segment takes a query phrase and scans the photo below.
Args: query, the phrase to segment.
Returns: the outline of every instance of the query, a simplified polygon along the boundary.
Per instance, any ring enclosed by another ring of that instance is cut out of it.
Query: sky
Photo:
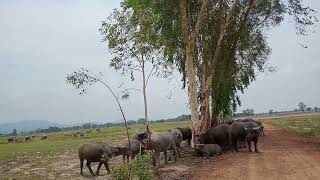
[[[140,88],[142,83],[128,81],[128,77],[121,77],[120,73],[109,68],[109,61],[112,56],[108,50],[106,42],[101,42],[102,37],[98,30],[103,20],[108,16],[112,10],[120,5],[118,0],[96,0],[92,1],[80,0],[53,1],[33,0],[29,1],[7,0],[0,0],[0,123],[12,122],[24,120],[48,120],[59,123],[70,124],[89,122],[104,122],[122,119],[121,115],[113,98],[103,87],[96,85],[89,89],[86,95],[80,96],[78,91],[65,82],[66,75],[83,67],[96,72],[102,71],[106,80],[117,92],[121,90],[117,87],[124,82],[127,87]],[[252,108],[257,112],[266,112],[270,109],[279,110],[291,110],[297,107],[298,102],[302,101],[310,107],[320,106],[320,80],[320,64],[318,52],[320,48],[320,30],[318,25],[314,28],[317,32],[307,37],[298,37],[295,33],[294,24],[286,22],[279,27],[273,29],[268,35],[272,53],[270,57],[269,64],[276,67],[277,71],[273,73],[259,73],[257,80],[250,85],[241,96],[242,104],[238,109]],[[177,81],[155,78],[151,78],[148,90],[149,119],[164,119],[190,113],[187,104],[188,98],[186,93]],[[122,102],[127,119],[137,119],[144,116],[143,107],[143,98],[140,92],[132,92],[130,99]],[[315,9],[320,11],[320,1],[310,1],[306,2]],[[301,47],[299,43],[309,45],[306,49]],[[169,92],[173,93],[172,97],[168,99]],[[176,75],[178,80],[180,75]]]

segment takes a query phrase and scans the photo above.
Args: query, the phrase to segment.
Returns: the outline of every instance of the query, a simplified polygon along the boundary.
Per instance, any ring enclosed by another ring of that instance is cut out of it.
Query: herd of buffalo
[[[80,174],[83,175],[83,163],[86,159],[86,164],[92,176],[99,175],[99,171],[103,163],[109,174],[110,172],[108,161],[113,157],[122,155],[124,160],[134,159],[137,154],[145,152],[145,150],[150,150],[153,152],[152,161],[154,166],[160,166],[160,153],[163,152],[166,165],[168,162],[168,154],[174,157],[175,161],[181,157],[180,152],[182,141],[186,141],[186,146],[191,146],[192,132],[190,128],[177,128],[162,132],[147,131],[139,133],[135,133],[130,139],[130,147],[127,139],[121,146],[114,147],[104,144],[88,143],[80,145],[79,149],[80,169]],[[255,152],[258,152],[257,144],[259,137],[264,135],[263,126],[261,122],[250,118],[247,119],[233,120],[227,123],[218,125],[218,126],[211,128],[195,137],[195,141],[197,142],[193,151],[193,155],[198,156],[207,157],[215,155],[220,155],[224,151],[230,150],[234,151],[238,151],[240,147],[245,147],[247,142],[249,151],[251,152],[251,142],[254,142]],[[91,162],[99,162],[99,163],[96,173],[93,172],[91,168]]]
[[[40,137],[40,140],[44,140],[48,138],[49,137],[45,134],[43,134],[39,136],[34,135],[30,136],[26,136],[22,137],[24,136],[18,137],[19,136],[15,137],[10,137],[6,140],[8,140],[8,143],[13,143],[17,142],[18,143],[22,142],[26,142],[30,141],[35,138],[38,137]]]

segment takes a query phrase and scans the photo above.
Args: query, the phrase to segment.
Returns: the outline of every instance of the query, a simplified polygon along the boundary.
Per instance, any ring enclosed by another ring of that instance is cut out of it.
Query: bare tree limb
[[[148,75],[146,82],[146,86],[148,84],[149,80],[149,79],[151,76],[156,66],[154,64],[151,70]]]

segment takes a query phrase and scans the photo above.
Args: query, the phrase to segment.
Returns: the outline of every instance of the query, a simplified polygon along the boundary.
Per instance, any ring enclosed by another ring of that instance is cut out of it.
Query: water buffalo
[[[169,131],[174,138],[175,143],[177,147],[178,156],[179,158],[181,157],[180,150],[180,145],[183,140],[183,136],[182,132],[178,129],[173,129],[169,130]]]
[[[147,148],[151,150],[154,150],[153,159],[153,166],[156,166],[157,158],[159,159],[158,162],[158,166],[160,166],[160,153],[163,152],[164,152],[165,158],[165,164],[169,163],[168,162],[167,151],[168,150],[171,148],[173,149],[175,160],[176,161],[178,157],[177,154],[178,153],[177,150],[176,144],[174,140],[174,138],[171,133],[167,131],[165,132],[151,132],[147,131],[143,133],[141,133],[136,135],[137,140],[141,141],[144,139],[150,138],[150,142],[148,142],[148,144]]]
[[[130,138],[130,150],[129,148],[129,144],[127,139],[125,139],[122,147],[116,147],[119,149],[119,153],[118,154],[123,156],[123,160],[124,162],[126,158],[129,162],[129,158],[134,159],[137,154],[141,152],[142,153],[144,153],[145,149],[146,149],[145,144],[136,139],[132,138]]]
[[[229,146],[229,129],[230,125],[226,124],[221,124],[213,128],[208,129],[205,133],[201,133],[198,137],[200,144],[217,144],[222,147],[222,149],[226,150]]]
[[[255,152],[259,152],[257,148],[257,143],[259,138],[260,126],[259,126],[254,122],[234,122],[229,128],[230,137],[230,141],[234,149],[234,150],[238,151],[237,143],[244,140],[247,141],[249,147],[249,151],[252,152],[251,147],[251,141],[255,142],[254,143],[255,148]]]
[[[99,175],[99,171],[103,163],[109,175],[110,173],[110,168],[109,170],[108,160],[112,157],[118,153],[118,149],[110,146],[109,145],[92,143],[87,143],[89,144],[84,144],[80,145],[79,149],[80,169],[80,174],[83,175],[83,170],[82,172],[83,166],[83,162],[85,158],[87,160],[86,164],[92,176]],[[91,162],[99,162],[98,168],[97,169],[96,174],[94,174],[91,168]]]
[[[40,139],[43,140],[47,139],[49,137],[46,135],[42,135]]]
[[[193,155],[203,157],[207,157],[215,155],[220,155],[222,154],[221,147],[217,144],[200,144],[196,146],[194,151]]]
[[[15,137],[10,137],[6,140],[8,140],[8,143],[15,142],[16,138],[15,140]]]
[[[188,141],[188,145],[190,146],[192,138],[192,132],[191,128],[188,127],[184,128],[179,128],[178,126],[177,130],[178,128],[181,132],[183,137],[183,140],[187,140]]]
[[[26,141],[31,141],[31,137],[29,136],[28,136],[23,139]]]
[[[257,120],[256,122],[261,128],[260,127],[260,132],[259,133],[260,137],[263,136],[265,136],[264,129],[264,127],[261,121]]]

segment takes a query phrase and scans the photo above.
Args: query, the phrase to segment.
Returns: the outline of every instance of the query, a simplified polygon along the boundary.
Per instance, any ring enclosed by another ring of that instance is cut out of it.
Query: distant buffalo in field
[[[10,137],[7,139],[9,144],[10,143],[17,141],[16,140],[16,138],[14,137]]]
[[[101,132],[101,129],[97,128],[99,129],[96,129],[97,132]]]
[[[46,135],[42,135],[40,139],[43,140],[47,139],[49,137]]]
[[[31,141],[31,137],[28,136],[23,139],[26,141]]]

